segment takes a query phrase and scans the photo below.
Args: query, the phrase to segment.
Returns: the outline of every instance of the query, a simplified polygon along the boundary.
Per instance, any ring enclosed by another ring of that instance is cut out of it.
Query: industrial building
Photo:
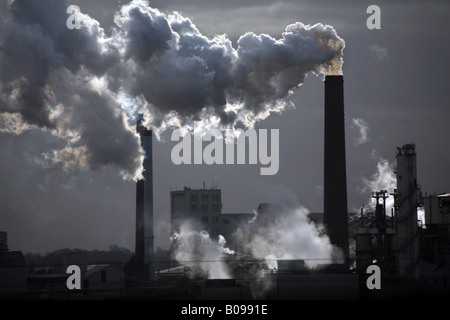
[[[333,298],[356,298],[358,294],[358,275],[351,272],[349,257],[349,242],[346,171],[344,102],[343,75],[325,77],[325,133],[324,156],[324,215],[314,214],[311,218],[316,222],[320,221],[324,224],[331,243],[341,249],[344,256],[343,263],[326,266],[314,271],[306,269],[301,260],[294,264],[287,261],[277,261],[281,267],[275,274],[268,272],[262,277],[251,272],[245,273],[242,269],[253,270],[245,261],[235,261],[235,274],[245,274],[244,278],[238,283],[249,282],[253,292],[258,291],[257,287],[263,283],[269,286],[271,290],[264,290],[260,287],[260,294],[253,295],[260,298],[279,297],[304,298],[308,296],[316,298],[322,297]],[[234,215],[233,224],[229,224],[229,215],[221,213],[220,190],[212,189],[193,190],[185,187],[183,191],[171,191],[171,220],[173,231],[180,227],[180,222],[188,219],[194,221],[198,227],[208,231],[213,235],[222,234],[227,239],[233,239],[233,233],[239,225],[239,221],[242,217],[248,221],[251,215]],[[282,211],[274,204],[260,204],[258,208],[259,218],[264,224],[264,217],[268,221],[277,219],[277,214]],[[178,269],[174,274],[185,273],[186,269]],[[162,278],[166,279],[171,274],[166,271]],[[233,244],[235,249],[242,250],[241,246]],[[245,231],[250,233],[255,230],[250,227]],[[340,291],[329,289],[341,287]],[[303,288],[298,287],[301,282]],[[261,262],[255,261],[255,265]]]
[[[449,281],[450,277],[449,202],[449,194],[436,195],[423,198],[417,181],[415,144],[407,144],[397,148],[396,158],[397,162],[397,188],[390,194],[385,190],[373,190],[373,197],[376,203],[373,212],[357,215],[349,214],[347,207],[346,165],[345,154],[345,129],[343,87],[343,76],[326,76],[325,81],[325,130],[324,153],[324,213],[311,214],[311,219],[317,223],[323,223],[332,244],[342,249],[345,259],[343,264],[331,265],[313,273],[301,267],[301,263],[294,263],[288,268],[279,269],[276,276],[277,298],[281,292],[290,292],[291,297],[305,298],[309,296],[319,298],[339,298],[330,289],[341,286],[348,289],[340,297],[364,299],[377,298],[404,298],[422,296],[429,294],[450,294]],[[198,214],[194,202],[198,201],[200,194],[190,199],[190,189],[171,193],[171,219],[176,220],[184,215],[205,223],[205,228],[209,228],[208,222],[215,217],[221,217],[221,211],[206,212]],[[367,268],[371,265],[380,266],[381,274],[382,290],[372,290],[367,287]],[[396,201],[391,215],[386,213],[386,199],[390,195]],[[425,211],[425,226],[419,226],[417,211],[422,206]],[[313,290],[308,290],[298,285],[310,282]],[[179,211],[181,215],[177,216],[176,208],[184,208]],[[174,198],[183,194],[178,202]],[[213,233],[222,232],[219,227]],[[282,266],[290,263],[280,261]],[[323,285],[324,281],[330,285]]]
[[[221,190],[216,187],[197,189],[192,189],[184,186],[184,190],[170,191],[170,216],[171,230],[170,235],[180,231],[181,224],[188,222],[195,229],[208,232],[210,236],[214,239],[221,235],[227,239],[227,246],[235,250],[240,246],[233,234],[242,222],[246,222],[254,217],[254,213],[222,213],[222,201]]]
[[[450,193],[446,193],[444,194],[438,194],[426,196],[422,197],[425,214],[425,222],[427,229],[432,228],[448,228],[450,225]]]
[[[20,251],[10,251],[8,247],[8,237],[7,232],[0,231],[0,295],[6,295],[12,293],[17,293],[27,291],[27,280],[29,273],[23,253]]]
[[[398,148],[396,156],[397,162],[397,188],[391,195],[385,190],[373,190],[373,197],[376,202],[373,212],[356,215],[349,214],[347,206],[347,195],[345,139],[344,84],[343,75],[325,77],[325,120],[324,163],[324,213],[309,214],[311,220],[324,226],[331,243],[341,249],[345,258],[343,263],[325,266],[318,270],[307,270],[301,261],[277,261],[280,267],[275,274],[267,273],[264,278],[265,285],[270,284],[270,290],[263,290],[261,280],[250,273],[235,272],[236,278],[229,281],[218,282],[211,279],[191,281],[189,267],[181,266],[158,272],[155,280],[180,285],[180,278],[184,292],[197,292],[194,298],[212,297],[212,290],[229,293],[231,298],[248,297],[249,289],[253,298],[307,298],[354,299],[408,297],[433,292],[448,294],[449,262],[449,221],[448,216],[449,194],[443,194],[422,198],[417,180],[415,144],[408,144]],[[233,214],[222,213],[222,191],[216,187],[195,189],[185,188],[170,192],[170,211],[171,233],[178,231],[184,221],[188,221],[201,230],[207,231],[213,238],[223,234],[228,241],[227,245],[239,252],[242,248],[233,238],[233,234],[242,221],[249,221],[255,213]],[[143,199],[142,190],[137,184],[137,220],[136,240],[141,241],[154,232],[142,228],[141,222]],[[382,290],[371,290],[367,288],[367,266],[377,264],[381,269]],[[277,208],[268,204],[261,204],[258,208],[258,213],[271,213],[276,215]],[[390,215],[386,213],[386,199],[389,195],[395,198],[394,210]],[[421,205],[425,210],[425,226],[418,226],[417,210]],[[235,266],[242,269],[242,263],[230,261]],[[152,171],[144,163],[145,172]],[[146,149],[147,159],[152,150]],[[277,216],[266,214],[272,220]],[[247,271],[253,269],[245,263]]]
[[[344,89],[343,76],[325,76],[324,198],[324,213],[310,214],[310,219],[318,224],[323,224],[331,243],[341,249],[345,258],[341,263],[325,265],[315,270],[307,269],[303,260],[278,260],[278,270],[267,270],[261,267],[262,260],[240,259],[247,253],[242,251],[243,246],[233,235],[239,226],[253,218],[256,213],[222,213],[222,191],[216,187],[195,189],[187,187],[170,192],[170,212],[171,234],[178,232],[186,221],[190,223],[198,230],[206,231],[213,238],[223,235],[227,240],[227,246],[239,253],[225,261],[232,271],[232,279],[214,279],[192,277],[191,266],[171,265],[163,269],[156,266],[157,260],[154,252],[152,132],[143,126],[143,117],[139,117],[136,128],[141,140],[141,146],[145,152],[143,178],[136,183],[136,241],[134,254],[123,269],[107,264],[88,265],[82,261],[84,282],[83,297],[93,297],[92,290],[106,290],[103,297],[110,297],[113,289],[116,298],[195,299],[384,299],[437,296],[450,296],[450,194],[446,193],[422,196],[417,177],[417,156],[414,144],[406,144],[398,148],[396,154],[396,166],[397,188],[390,193],[385,190],[373,190],[374,209],[358,214],[349,214],[347,206],[347,192],[345,146]],[[19,279],[19,290],[36,293],[38,289],[52,293],[56,285],[61,294],[60,298],[80,297],[80,292],[70,292],[64,289],[64,280],[67,276],[61,272],[51,275],[28,274],[29,270],[22,255],[8,250],[6,233],[0,233],[0,277],[0,288],[7,289],[11,278]],[[381,271],[381,289],[370,289],[367,285],[367,267],[377,265]],[[276,204],[264,204],[258,205],[257,216],[270,220],[275,219],[279,209]],[[393,212],[386,212],[386,200],[389,196],[394,199]],[[425,213],[425,222],[422,226],[418,221],[417,212],[421,207]],[[101,298],[102,294],[97,291],[94,298]],[[79,265],[81,261],[69,261]]]
[[[425,213],[425,223],[424,227],[420,229],[420,237],[419,241],[421,250],[420,255],[421,259],[420,272],[419,276],[423,285],[432,292],[445,292],[448,294],[450,290],[450,193],[442,193],[423,197],[423,206]]]
[[[353,234],[355,246],[355,271],[362,278],[367,267],[372,264],[378,265],[382,272],[382,285],[384,289],[379,292],[369,292],[362,281],[360,285],[361,297],[384,298],[400,298],[421,297],[450,294],[450,227],[447,215],[449,211],[449,195],[445,194],[423,197],[417,181],[415,144],[407,144],[398,148],[396,153],[397,164],[396,168],[397,186],[393,193],[389,194],[384,190],[374,192],[373,197],[375,201],[375,211],[355,216],[350,219],[350,234]],[[386,214],[386,199],[390,196],[394,198],[394,206],[392,214]],[[418,218],[418,209],[423,209],[425,213],[425,225]]]

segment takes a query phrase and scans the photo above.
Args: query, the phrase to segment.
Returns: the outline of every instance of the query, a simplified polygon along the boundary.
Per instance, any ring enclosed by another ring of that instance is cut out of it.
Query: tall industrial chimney
[[[139,180],[136,184],[136,231],[135,254],[135,264],[143,266],[142,271],[138,272],[141,278],[148,280],[154,280],[154,264],[152,263],[154,234],[153,233],[153,185],[152,150],[152,131],[147,129],[142,125],[143,121],[143,116],[139,115],[136,130],[140,135],[141,145],[145,152],[145,156],[143,165],[144,169],[143,174],[144,179]]]
[[[324,162],[324,223],[331,243],[343,250],[346,261],[348,261],[349,255],[348,222],[347,199],[346,165],[345,136],[344,99],[343,79],[343,75],[329,75],[325,77],[325,103]]]
[[[418,262],[420,258],[419,253],[419,248],[417,208],[419,207],[418,199],[421,193],[417,183],[416,160],[415,144],[407,144],[397,148],[396,161],[397,159],[397,170],[396,217],[397,264],[399,278],[403,281],[415,280],[419,279],[419,273]]]

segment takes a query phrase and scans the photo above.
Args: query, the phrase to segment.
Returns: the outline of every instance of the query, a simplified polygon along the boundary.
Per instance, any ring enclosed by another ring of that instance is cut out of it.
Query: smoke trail
[[[369,178],[363,178],[363,185],[360,191],[366,193],[370,193],[378,191],[385,190],[391,193],[396,189],[397,183],[396,176],[393,164],[391,164],[384,158],[380,157],[377,164],[377,169],[375,173]],[[386,199],[386,213],[390,212],[394,205],[394,200],[393,196]],[[369,206],[373,208],[372,198],[369,201]]]
[[[106,34],[98,22],[85,14],[80,14],[81,29],[69,30],[66,25],[67,15],[67,1],[49,1],[17,0],[10,5],[9,16],[0,18],[0,131],[18,134],[30,128],[49,130],[57,137],[67,142],[67,147],[62,150],[55,150],[55,164],[69,157],[68,167],[102,168],[106,166],[114,166],[120,169],[125,177],[136,178],[141,170],[142,157],[137,136],[131,126],[137,111],[147,114],[148,123],[158,133],[173,125],[183,126],[194,120],[211,119],[223,127],[243,126],[252,127],[256,121],[267,118],[272,112],[281,112],[290,105],[289,98],[293,90],[302,84],[308,74],[342,73],[344,42],[331,26],[319,24],[308,26],[298,22],[287,26],[279,39],[264,34],[246,33],[239,38],[236,50],[226,35],[206,38],[190,20],[177,13],[167,16],[144,1],[134,1],[122,7],[115,17],[115,26],[110,35]],[[139,103],[138,108],[130,108],[130,102]]]
[[[355,139],[355,145],[357,146],[368,142],[369,140],[368,133],[370,130],[369,126],[368,126],[367,122],[360,118],[355,118],[353,119],[352,120],[352,127],[357,128],[359,132],[359,136]]]
[[[225,247],[226,242],[224,237],[219,235],[218,240],[213,240],[206,231],[196,231],[200,228],[196,228],[188,222],[184,222],[180,227],[180,231],[174,233],[171,237],[174,258],[183,265],[187,265],[195,268],[197,267],[210,279],[226,279],[231,278],[228,268],[224,261],[224,257],[227,255],[234,255],[233,251]]]

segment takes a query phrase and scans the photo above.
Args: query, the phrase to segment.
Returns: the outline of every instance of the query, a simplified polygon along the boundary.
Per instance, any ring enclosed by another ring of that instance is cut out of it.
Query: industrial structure
[[[417,211],[421,194],[417,181],[417,171],[415,145],[411,144],[407,144],[397,149],[396,159],[397,163],[397,190],[395,194],[396,230],[396,246],[395,246],[397,262],[397,271],[399,279],[404,280],[417,280],[419,276],[418,264],[419,260],[418,235],[419,231],[418,222]]]
[[[404,298],[433,295],[450,295],[450,224],[447,216],[450,206],[450,195],[446,194],[422,197],[422,193],[417,181],[416,153],[414,144],[407,144],[397,148],[396,161],[396,168],[397,188],[389,195],[386,190],[374,192],[373,197],[375,201],[375,211],[363,213],[350,219],[350,229],[355,241],[355,272],[360,275],[360,297],[391,298],[397,297]],[[369,292],[365,285],[365,271],[372,263],[377,265],[381,268],[383,290],[379,292]],[[386,199],[391,196],[395,199],[392,214],[386,214]],[[424,226],[418,215],[418,210],[425,210]]]
[[[417,222],[417,209],[423,201],[417,181],[415,144],[407,144],[397,149],[397,188],[390,194],[385,190],[374,190],[372,196],[375,202],[374,211],[349,216],[347,202],[344,95],[343,75],[325,76],[324,203],[324,214],[311,214],[310,218],[317,223],[323,223],[331,243],[343,250],[344,263],[323,266],[320,270],[307,270],[301,261],[278,261],[279,269],[275,274],[267,274],[264,281],[272,284],[272,290],[267,291],[265,297],[316,298],[339,298],[329,290],[332,286],[346,288],[341,293],[341,298],[378,298],[407,297],[418,292],[424,277],[419,271],[424,263],[439,262],[442,269],[439,273],[445,288],[449,272],[449,220],[445,214],[450,206],[450,194],[431,196],[425,200],[426,229],[420,228]],[[222,191],[216,187],[208,188],[204,187],[199,189],[184,188],[170,192],[170,212],[171,234],[179,231],[183,223],[187,221],[198,230],[207,231],[212,238],[222,235],[227,239],[227,246],[243,253],[243,248],[232,235],[236,230],[254,217],[254,213],[230,214],[222,213]],[[138,181],[137,188],[136,256],[146,263],[151,260],[145,260],[146,241],[141,241],[153,233],[151,224],[145,224],[145,202],[146,181],[151,181],[151,173],[148,180]],[[238,272],[233,273],[237,278],[219,284],[223,291],[225,286],[231,295],[246,296],[248,287],[257,290],[260,282],[249,273]],[[173,268],[157,272],[156,283],[191,278],[190,267],[170,264]],[[186,290],[201,290],[200,299],[219,291],[215,286],[219,283],[210,279],[200,282],[183,282]],[[372,291],[367,288],[367,268],[375,263],[382,269],[382,291]],[[256,213],[272,213],[260,216],[276,219],[277,207],[269,204],[260,204]],[[146,130],[137,125],[147,157],[151,164],[151,150],[145,147]],[[391,213],[386,212],[386,200],[392,196],[395,203]],[[299,279],[308,285],[308,293],[295,285]],[[151,170],[148,160],[144,165],[144,173]],[[232,266],[240,265],[242,270],[242,263],[231,261]],[[330,286],[317,286],[325,281]],[[253,269],[246,263],[247,270]],[[244,279],[236,276],[244,274]],[[255,266],[260,262],[254,261]]]
[[[441,194],[427,195],[423,197],[423,208],[425,212],[425,224],[423,228],[420,228],[420,233],[419,244],[421,261],[420,265],[420,276],[424,275],[424,281],[427,281],[428,286],[435,292],[437,287],[441,291],[445,291],[448,296],[450,289],[450,193],[443,193]]]
[[[423,197],[423,203],[425,214],[425,220],[427,229],[439,229],[446,228],[450,226],[450,193],[444,193],[442,194],[436,194]]]
[[[221,190],[216,187],[212,187],[208,189],[205,186],[201,189],[193,189],[185,186],[182,190],[170,191],[170,220],[171,228],[170,235],[180,231],[182,223],[189,223],[191,228],[201,231],[206,231],[214,240],[221,234],[227,241],[227,246],[235,250],[240,247],[238,238],[233,237],[233,234],[237,229],[241,222],[246,222],[254,217],[254,213],[222,213],[222,199]]]
[[[58,297],[87,297],[95,289],[98,297],[108,296],[113,289],[116,297],[184,299],[371,299],[419,297],[429,295],[450,296],[450,194],[444,193],[422,197],[418,182],[415,144],[407,144],[397,148],[396,159],[397,188],[393,190],[373,190],[374,209],[349,216],[347,204],[344,97],[343,76],[325,76],[324,200],[324,213],[310,214],[310,220],[323,225],[331,243],[341,249],[344,255],[343,263],[324,265],[314,270],[307,269],[303,260],[277,260],[278,270],[261,270],[261,260],[247,260],[238,258],[246,255],[243,244],[245,237],[233,238],[235,231],[244,225],[250,226],[244,231],[251,234],[256,226],[246,223],[257,215],[261,222],[276,220],[279,209],[276,204],[260,204],[255,213],[238,213],[228,214],[222,212],[222,193],[218,187],[193,189],[188,187],[170,192],[170,211],[171,233],[179,232],[185,222],[191,223],[194,229],[206,231],[213,239],[221,235],[226,238],[228,247],[239,253],[227,261],[232,270],[233,279],[192,278],[190,266],[168,264],[164,268],[156,268],[156,256],[154,252],[152,131],[145,128],[143,116],[139,116],[136,127],[144,151],[143,178],[136,183],[136,238],[134,255],[122,269],[110,264],[96,264],[89,267],[86,261],[66,261],[59,267],[71,264],[83,265],[83,291],[70,293],[65,287],[66,275],[63,270],[55,274],[38,274],[26,266],[23,254],[9,251],[6,232],[0,232],[0,290],[11,292],[19,282],[19,292],[28,291],[40,298],[43,293],[54,292],[56,282]],[[370,289],[367,285],[367,268],[375,264],[381,269],[381,289]],[[425,220],[423,226],[418,220],[417,209],[425,210]],[[391,196],[394,201],[392,212],[388,211],[386,202]]]
[[[128,279],[134,282],[151,281],[155,280],[155,266],[153,261],[154,245],[153,210],[153,167],[152,144],[152,131],[147,129],[143,124],[144,120],[142,114],[139,114],[136,126],[136,130],[140,137],[141,146],[145,152],[143,164],[143,179],[136,181],[136,221],[135,244],[135,253],[128,264],[126,268]]]
[[[368,213],[352,220],[351,227],[355,242],[355,253],[356,271],[362,275],[369,265],[376,264],[382,269],[384,287],[389,286],[385,293],[389,291],[388,295],[403,294],[408,295],[417,284],[419,279],[418,267],[420,262],[419,247],[419,229],[417,211],[420,204],[421,194],[417,181],[416,158],[415,145],[407,144],[398,148],[396,156],[397,166],[396,178],[397,182],[397,187],[390,196],[386,190],[375,191],[372,196],[375,200],[375,212]],[[386,212],[386,200],[389,196],[394,197],[393,213],[389,216]],[[361,291],[367,293],[363,281],[361,281]]]
[[[324,211],[323,220],[331,243],[341,249],[347,264],[349,256],[347,193],[346,170],[345,133],[344,92],[344,81],[342,75],[327,75],[325,78],[325,97],[324,154]]]

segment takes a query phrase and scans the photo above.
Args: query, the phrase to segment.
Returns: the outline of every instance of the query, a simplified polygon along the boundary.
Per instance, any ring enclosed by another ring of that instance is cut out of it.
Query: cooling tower
[[[347,198],[346,166],[345,135],[344,98],[343,79],[342,75],[325,76],[325,91],[324,156],[324,224],[331,243],[343,250],[346,260],[348,260],[349,254],[348,223]]]

